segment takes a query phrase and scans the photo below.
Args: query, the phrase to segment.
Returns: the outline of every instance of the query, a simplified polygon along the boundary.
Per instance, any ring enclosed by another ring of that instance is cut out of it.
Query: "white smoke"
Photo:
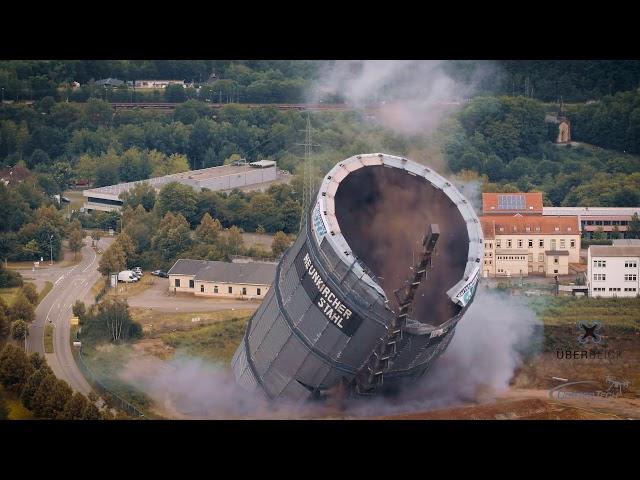
[[[322,74],[309,93],[309,102],[316,103],[331,94],[338,94],[345,98],[346,103],[360,109],[373,105],[379,106],[374,115],[376,120],[386,127],[400,134],[409,135],[432,132],[440,123],[444,115],[460,104],[473,93],[477,85],[488,73],[492,66],[485,64],[478,65],[464,84],[455,80],[446,72],[445,62],[438,60],[351,60],[336,62]]]
[[[490,291],[480,284],[475,300],[459,323],[452,341],[441,357],[435,361],[426,375],[415,387],[408,389],[397,398],[377,400],[369,403],[360,402],[352,407],[352,413],[357,416],[376,416],[453,407],[457,405],[487,400],[507,390],[516,369],[522,362],[524,353],[530,354],[537,344],[538,325],[540,321],[526,303],[508,295]]]
[[[507,389],[515,370],[521,363],[524,351],[535,344],[535,327],[541,323],[530,308],[524,303],[506,295],[488,291],[480,286],[473,303],[458,325],[452,341],[441,357],[436,360],[422,380],[396,397],[347,402],[346,410],[338,416],[371,417],[444,408],[487,399]],[[121,374],[122,379],[137,387],[150,397],[166,417],[178,419],[264,419],[321,418],[331,413],[335,416],[337,412],[331,412],[320,404],[295,404],[283,401],[269,402],[259,391],[249,392],[237,385],[229,368],[197,358],[179,355],[166,362],[154,357],[139,358],[130,361]]]

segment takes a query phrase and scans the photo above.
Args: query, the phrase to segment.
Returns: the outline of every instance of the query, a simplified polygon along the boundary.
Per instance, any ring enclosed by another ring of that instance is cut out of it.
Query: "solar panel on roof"
[[[498,195],[498,209],[507,210],[525,210],[525,196],[521,194],[512,194],[506,195]]]

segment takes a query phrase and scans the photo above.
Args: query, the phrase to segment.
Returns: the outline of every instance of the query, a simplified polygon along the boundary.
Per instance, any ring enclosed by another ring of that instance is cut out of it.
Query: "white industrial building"
[[[588,261],[587,284],[590,297],[634,297],[640,295],[640,272],[639,268],[640,262],[640,241],[619,242],[609,246],[599,245],[591,245],[588,250]]]
[[[198,192],[205,188],[214,191],[229,191],[235,189],[262,189],[278,179],[277,165],[275,161],[261,160],[261,161],[244,164],[227,165],[196,170],[138,181],[124,183],[84,190],[83,195],[85,199],[84,207],[86,211],[99,210],[103,211],[120,210],[123,203],[119,196],[124,192],[133,188],[138,184],[146,182],[158,191],[165,185],[172,182],[176,182],[190,186]]]

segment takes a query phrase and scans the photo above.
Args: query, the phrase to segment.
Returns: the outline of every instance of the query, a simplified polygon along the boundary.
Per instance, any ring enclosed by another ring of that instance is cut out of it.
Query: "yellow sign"
[[[75,325],[79,325],[79,318],[77,317],[72,317],[70,323],[72,326]]]

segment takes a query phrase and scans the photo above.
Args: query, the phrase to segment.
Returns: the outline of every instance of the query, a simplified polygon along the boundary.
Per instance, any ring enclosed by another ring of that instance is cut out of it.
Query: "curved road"
[[[38,352],[44,355],[49,365],[57,377],[67,382],[73,389],[86,395],[92,390],[74,360],[70,340],[70,319],[72,315],[72,304],[79,299],[90,305],[93,301],[90,291],[95,282],[100,278],[100,274],[97,270],[98,262],[98,256],[91,246],[91,237],[85,237],[85,245],[82,249],[82,261],[78,264],[67,269],[61,270],[62,274],[54,281],[54,286],[36,309],[36,318],[29,328],[29,335],[27,339],[27,353]],[[54,354],[44,354],[44,325],[50,322],[54,325]],[[113,239],[105,238],[97,243],[103,251]]]

